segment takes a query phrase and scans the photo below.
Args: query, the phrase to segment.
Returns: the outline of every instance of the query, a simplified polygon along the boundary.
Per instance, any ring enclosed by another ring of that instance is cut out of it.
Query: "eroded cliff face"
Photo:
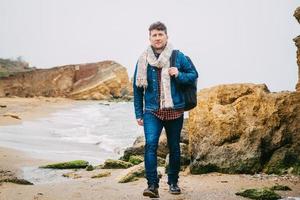
[[[105,61],[103,62],[93,63],[74,65],[70,65],[48,69],[39,69],[29,72],[18,73],[16,75],[0,79],[0,97],[9,96],[32,97],[36,96],[57,97],[67,97],[77,99],[84,99],[107,100],[118,98],[129,99],[132,94],[132,88],[130,84],[126,68],[115,62],[111,61]]]
[[[192,173],[204,173],[212,171],[216,171],[228,173],[253,173],[263,171],[269,173],[275,173],[279,174],[287,172],[300,174],[300,92],[293,92],[271,93],[265,85],[245,84],[231,84],[229,85],[222,85],[207,89],[201,90],[198,94],[198,104],[196,108],[190,112],[188,124],[189,136],[189,149],[192,158],[190,168]]]
[[[297,56],[298,72],[298,83],[296,85],[296,91],[300,91],[300,35],[298,36],[295,38],[294,37],[294,41],[297,47]],[[298,22],[300,23],[300,7],[298,7],[295,12],[294,15]]]

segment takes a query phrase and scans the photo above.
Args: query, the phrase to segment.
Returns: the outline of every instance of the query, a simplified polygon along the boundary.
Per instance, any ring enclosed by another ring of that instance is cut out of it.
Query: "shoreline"
[[[31,98],[13,97],[6,97],[4,98],[0,98],[0,126],[5,126],[22,124],[23,121],[28,121],[37,119],[43,117],[45,117],[58,110],[72,106],[75,102],[75,100],[63,98],[58,98],[36,97]],[[48,161],[32,157],[27,153],[23,151],[11,148],[0,146],[0,170],[2,170],[0,174],[0,180],[4,177],[15,177],[22,178],[22,167],[27,166],[34,166],[50,162]]]
[[[12,125],[21,124],[25,120],[32,120],[47,116],[52,113],[60,109],[66,108],[71,106],[75,104],[76,100],[69,99],[65,98],[39,97],[29,98],[15,97],[10,98],[0,98],[0,126]]]
[[[119,199],[150,199],[147,197],[143,197],[142,192],[147,185],[145,177],[136,181],[127,183],[118,183],[118,177],[122,174],[124,170],[116,169],[111,170],[101,169],[90,171],[83,170],[71,171],[79,176],[79,178],[67,178],[68,184],[65,182],[46,183],[34,185],[21,185],[10,183],[0,183],[0,199],[9,200],[28,200],[26,199],[45,200],[64,199],[68,200]],[[178,200],[186,199],[195,200],[201,199],[206,200],[222,199],[227,200],[236,200],[247,199],[235,195],[235,192],[239,192],[243,189],[269,187],[277,184],[287,185],[292,188],[292,191],[279,191],[278,193],[284,197],[292,196],[300,198],[300,177],[269,175],[259,174],[255,175],[237,174],[229,174],[211,173],[199,175],[192,175],[185,171],[180,173],[179,185],[182,187],[182,195],[174,196],[168,193],[167,175],[163,172],[159,190],[161,199]],[[21,120],[2,116],[4,108],[0,108],[0,125],[9,125],[22,123],[22,121],[37,119],[48,115],[60,109],[64,109],[74,105],[77,101],[63,98],[38,98],[0,98],[0,105],[5,104],[9,112],[16,112],[21,118]],[[24,152],[4,147],[0,147],[0,177],[8,174],[3,174],[3,171],[10,171],[12,175],[22,179],[22,167],[35,167],[54,162],[35,158]],[[92,180],[91,176],[104,171],[112,172],[110,176]]]
[[[36,166],[44,164],[50,162],[47,160],[34,158],[27,153],[25,152],[10,148],[2,147],[0,147],[0,158],[1,162],[0,166],[0,170],[6,171],[10,171],[12,174],[10,175],[14,175],[19,178],[22,178],[22,167],[32,166]],[[1,179],[1,172],[0,174],[0,181]]]

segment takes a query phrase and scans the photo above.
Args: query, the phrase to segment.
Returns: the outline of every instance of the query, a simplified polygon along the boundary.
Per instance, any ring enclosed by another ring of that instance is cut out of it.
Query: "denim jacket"
[[[134,97],[134,103],[135,113],[136,119],[144,118],[143,117],[144,110],[153,111],[159,109],[160,103],[158,97],[159,97],[158,90],[158,86],[157,67],[152,66],[148,63],[147,70],[147,79],[148,85],[146,89],[142,87],[136,87],[136,82],[137,64],[135,69],[133,85]],[[174,106],[173,109],[179,109],[184,108],[185,103],[184,102],[184,97],[179,87],[180,84],[189,84],[194,82],[198,77],[197,73],[193,70],[190,63],[182,52],[179,51],[175,60],[175,64],[179,72],[177,77],[170,77],[171,85],[171,94]]]

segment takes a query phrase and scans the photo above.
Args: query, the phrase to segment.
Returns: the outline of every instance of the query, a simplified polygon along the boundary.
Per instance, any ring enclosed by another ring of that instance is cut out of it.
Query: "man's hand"
[[[170,67],[169,70],[169,74],[170,76],[174,76],[177,77],[179,72],[178,73],[178,68],[176,67]]]
[[[143,126],[143,119],[137,119],[137,121],[138,125]]]

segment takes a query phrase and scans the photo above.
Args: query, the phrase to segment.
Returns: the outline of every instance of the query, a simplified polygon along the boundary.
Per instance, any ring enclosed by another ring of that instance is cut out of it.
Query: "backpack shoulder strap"
[[[178,50],[173,50],[170,58],[170,64],[172,67],[176,67],[176,59],[178,52]]]

